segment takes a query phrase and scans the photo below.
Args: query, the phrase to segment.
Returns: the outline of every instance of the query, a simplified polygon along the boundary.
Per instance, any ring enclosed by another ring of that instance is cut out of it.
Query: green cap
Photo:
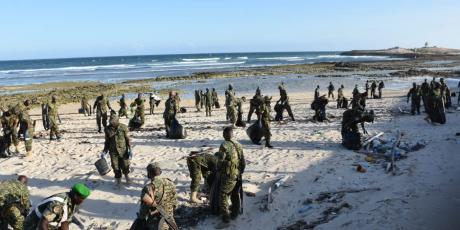
[[[89,196],[91,192],[90,190],[85,184],[81,183],[77,183],[72,187],[72,191],[79,195],[83,198],[85,199]]]

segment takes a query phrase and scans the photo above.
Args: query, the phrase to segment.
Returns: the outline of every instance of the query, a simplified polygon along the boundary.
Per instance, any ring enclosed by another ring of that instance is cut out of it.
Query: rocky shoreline
[[[345,73],[356,72],[359,76],[376,77],[407,77],[423,75],[423,76],[448,77],[460,77],[460,70],[448,70],[451,68],[460,66],[460,56],[445,55],[443,56],[432,56],[414,59],[383,61],[355,62],[340,62],[307,64],[274,66],[247,68],[230,71],[200,72],[185,76],[166,76],[124,81],[117,83],[81,82],[64,82],[8,87],[0,87],[3,94],[0,100],[0,106],[6,106],[6,104],[15,103],[28,99],[32,100],[34,105],[38,105],[42,102],[48,100],[51,94],[56,94],[60,99],[61,103],[79,102],[84,93],[89,98],[97,97],[102,92],[109,96],[117,96],[123,93],[154,92],[161,94],[166,94],[167,88],[157,92],[152,85],[155,83],[176,81],[218,79],[225,78],[260,76],[276,76],[294,74],[311,75],[317,77],[332,76],[337,77],[341,77],[341,73]],[[395,71],[388,74],[381,74],[369,73],[373,71]],[[445,68],[442,70],[428,70],[428,68]]]

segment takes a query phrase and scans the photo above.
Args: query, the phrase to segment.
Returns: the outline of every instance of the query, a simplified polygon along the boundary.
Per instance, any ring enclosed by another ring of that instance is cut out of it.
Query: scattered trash
[[[312,209],[313,207],[312,205],[308,204],[306,205],[305,205],[296,212],[299,214],[301,214],[306,212]]]
[[[255,193],[246,191],[246,193],[245,191],[246,196],[250,197],[254,197],[257,195]]]
[[[367,171],[362,165],[358,165],[356,169],[358,172],[362,173],[366,173]]]

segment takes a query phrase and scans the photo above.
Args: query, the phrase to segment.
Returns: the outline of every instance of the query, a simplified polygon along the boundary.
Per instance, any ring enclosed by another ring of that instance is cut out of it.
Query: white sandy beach
[[[397,162],[398,175],[387,174],[381,164],[374,164],[364,161],[365,155],[348,150],[341,146],[340,126],[342,110],[335,109],[335,101],[328,105],[328,113],[337,117],[330,123],[314,123],[307,121],[314,113],[310,108],[312,93],[290,93],[290,97],[296,121],[272,122],[272,141],[275,148],[269,149],[251,143],[244,129],[238,128],[235,133],[236,139],[243,144],[247,164],[244,180],[245,191],[256,193],[255,197],[245,196],[244,214],[231,223],[231,229],[274,229],[301,220],[312,221],[321,216],[324,209],[339,205],[326,202],[312,205],[311,209],[302,213],[298,212],[307,198],[315,199],[319,193],[347,189],[376,188],[381,190],[346,194],[339,203],[348,203],[351,208],[344,208],[329,222],[318,226],[314,229],[460,229],[460,223],[457,212],[460,207],[460,167],[460,137],[454,135],[460,131],[460,112],[452,110],[447,116],[447,124],[436,126],[426,123],[423,115],[414,116],[391,113],[399,106],[408,109],[405,99],[397,96],[405,95],[406,91],[384,92],[384,100],[367,100],[368,108],[376,111],[377,116],[373,124],[365,124],[370,135],[385,131],[384,138],[394,138],[398,129],[405,133],[403,141],[415,142],[423,140],[427,143],[426,147],[418,151],[408,153],[407,158]],[[142,131],[131,132],[134,156],[132,163],[134,184],[119,190],[113,190],[113,172],[101,178],[97,172],[94,164],[103,148],[104,136],[98,133],[94,116],[88,117],[76,113],[79,104],[62,105],[60,109],[64,139],[58,142],[50,142],[48,133],[43,130],[39,116],[33,116],[37,121],[36,135],[40,137],[34,140],[32,157],[27,158],[17,157],[0,160],[0,180],[9,179],[19,174],[27,175],[30,179],[29,186],[32,202],[36,203],[49,195],[67,190],[75,182],[86,182],[93,190],[91,196],[86,200],[77,216],[81,218],[88,229],[128,229],[135,217],[139,207],[139,197],[142,186],[147,182],[145,168],[150,161],[161,162],[164,176],[173,179],[176,184],[180,203],[187,205],[190,181],[186,161],[182,157],[188,155],[190,151],[210,147],[217,151],[222,139],[222,131],[225,124],[225,108],[213,111],[213,117],[206,117],[204,112],[196,113],[191,101],[183,101],[182,105],[188,108],[188,113],[178,115],[178,120],[188,129],[188,137],[183,140],[170,140],[165,138],[162,115],[164,100],[159,107],[155,109],[155,115],[146,115],[146,124]],[[285,175],[291,176],[287,182],[273,193],[274,202],[270,206],[270,211],[260,211],[261,202],[274,180]],[[215,217],[209,217],[190,229],[212,229],[221,220]],[[367,173],[360,173],[355,170],[357,162],[367,169]],[[244,119],[247,115],[249,103],[244,106]],[[280,95],[273,95],[273,106]],[[112,101],[112,106],[118,110],[116,103]],[[32,114],[38,115],[39,111],[35,109]],[[123,117],[122,122],[127,124],[128,120]],[[25,152],[21,142],[21,153]]]

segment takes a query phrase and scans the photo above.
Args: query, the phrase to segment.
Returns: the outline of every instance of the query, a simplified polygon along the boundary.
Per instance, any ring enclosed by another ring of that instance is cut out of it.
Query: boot
[[[27,151],[26,153],[26,157],[28,157],[32,156],[32,152],[31,151]]]
[[[197,198],[197,192],[195,191],[196,192],[191,192],[190,197],[190,203],[193,203],[200,204],[203,202]]]
[[[266,138],[266,142],[265,147],[272,149],[273,147],[270,143],[270,138]]]
[[[115,178],[115,184],[114,188],[117,189],[121,189],[121,178]]]
[[[223,221],[214,227],[217,229],[224,229],[230,227],[230,225],[229,221]]]
[[[125,174],[125,178],[127,186],[128,184],[129,186],[132,182],[128,174]]]

